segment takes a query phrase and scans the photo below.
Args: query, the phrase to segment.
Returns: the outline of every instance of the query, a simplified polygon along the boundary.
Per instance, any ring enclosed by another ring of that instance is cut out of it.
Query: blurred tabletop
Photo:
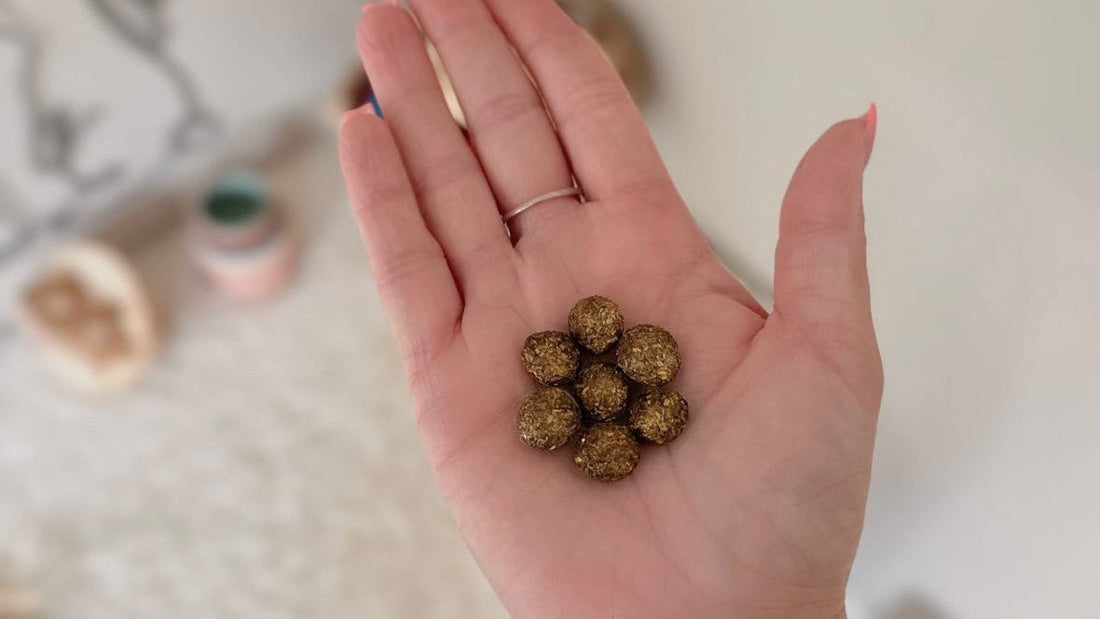
[[[181,227],[170,228],[131,253],[168,319],[168,341],[161,357],[136,388],[116,396],[89,401],[55,380],[26,340],[8,338],[0,346],[0,585],[36,588],[47,618],[189,617],[493,617],[505,614],[467,551],[439,495],[416,434],[403,371],[378,300],[339,173],[333,136],[324,134],[279,168],[274,178],[276,192],[292,210],[307,244],[299,280],[281,298],[263,305],[240,307],[220,298],[193,269],[185,257]]]

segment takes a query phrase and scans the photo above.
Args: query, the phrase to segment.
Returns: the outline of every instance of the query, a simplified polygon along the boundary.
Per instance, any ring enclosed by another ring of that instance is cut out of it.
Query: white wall
[[[834,120],[862,113],[871,99],[880,105],[880,134],[865,188],[875,312],[887,376],[868,523],[852,586],[877,616],[890,618],[1035,617],[1092,617],[1100,600],[1100,492],[1100,319],[1100,36],[1100,4],[1086,0],[881,2],[872,0],[742,2],[633,0],[625,3],[653,45],[662,91],[649,112],[655,133],[685,196],[708,232],[757,292],[768,295],[779,202],[792,169],[808,144]]]

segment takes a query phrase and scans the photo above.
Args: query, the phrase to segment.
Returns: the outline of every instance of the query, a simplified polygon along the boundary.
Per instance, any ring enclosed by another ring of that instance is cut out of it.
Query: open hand
[[[767,313],[717,259],[674,188],[635,106],[598,46],[550,0],[410,0],[420,25],[439,50],[469,121],[469,142],[449,114],[413,18],[401,8],[382,3],[366,7],[358,35],[362,57],[386,115],[385,122],[365,108],[349,114],[340,135],[344,171],[377,280],[405,360],[426,450],[467,544],[510,612],[521,617],[843,617],[845,587],[862,527],[882,378],[870,311],[862,212],[862,175],[873,145],[875,115],[836,124],[814,145],[798,168],[783,205],[776,269],[774,312]],[[685,367],[673,385],[691,404],[691,420],[683,435],[668,447],[645,450],[638,468],[626,481],[608,485],[592,481],[571,463],[572,453],[534,451],[519,441],[514,413],[533,386],[518,360],[525,336],[546,329],[564,330],[566,313],[578,299],[595,293],[618,301],[630,325],[645,322],[665,326],[678,340]],[[574,185],[574,177],[589,201],[565,197],[541,204],[513,220],[510,240],[500,214],[536,196]]]

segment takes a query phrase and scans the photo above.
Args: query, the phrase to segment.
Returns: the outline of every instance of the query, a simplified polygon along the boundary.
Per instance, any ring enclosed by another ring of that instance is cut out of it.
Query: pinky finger
[[[340,135],[340,156],[345,179],[358,223],[365,242],[377,285],[410,374],[415,375],[421,364],[450,342],[456,331],[462,308],[461,298],[441,247],[429,231],[420,213],[416,199],[394,139],[385,123],[368,109],[363,108],[347,114]]]

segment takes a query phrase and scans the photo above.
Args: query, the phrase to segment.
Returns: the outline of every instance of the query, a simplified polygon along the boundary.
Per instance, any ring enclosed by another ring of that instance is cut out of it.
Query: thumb
[[[797,168],[783,203],[775,269],[775,315],[826,354],[846,356],[855,352],[863,361],[870,359],[877,365],[878,360],[871,317],[862,195],[864,171],[872,152],[877,124],[877,110],[873,104],[865,117],[840,122],[829,129],[810,149]],[[849,367],[856,359],[834,358],[841,367]]]

